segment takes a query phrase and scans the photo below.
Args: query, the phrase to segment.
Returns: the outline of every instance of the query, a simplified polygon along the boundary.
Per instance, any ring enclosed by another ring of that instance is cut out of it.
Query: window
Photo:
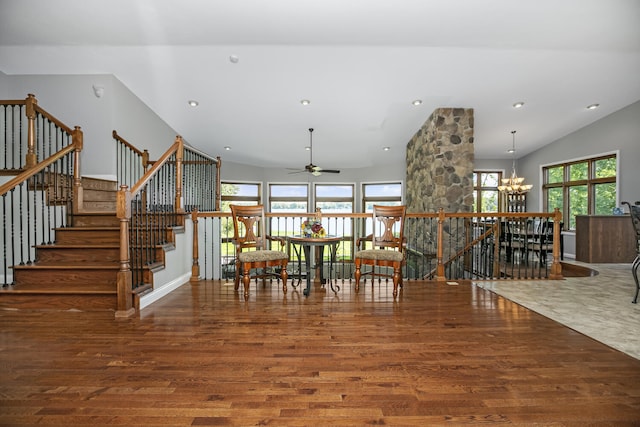
[[[565,227],[570,230],[575,230],[575,215],[610,215],[617,204],[617,154],[612,154],[543,167],[543,207],[545,211],[552,212],[556,207],[562,211]]]
[[[397,206],[402,204],[402,184],[399,182],[392,182],[388,183],[362,183],[362,192],[363,196],[362,205],[364,212],[372,212],[373,208],[373,205],[378,205]]]
[[[500,195],[497,187],[501,181],[502,177],[502,171],[476,171],[473,173],[474,197],[473,212],[498,212],[500,209]]]
[[[355,200],[355,186],[352,184],[314,184],[314,197],[315,203],[314,210],[320,208],[323,213],[353,213]],[[353,219],[344,217],[330,218],[322,217],[322,223],[328,235],[340,235],[344,236],[338,247],[337,257],[338,261],[352,259],[353,255]]]
[[[261,184],[257,183],[224,182],[223,182],[221,184],[221,211],[230,212],[229,204],[252,205],[260,204]]]
[[[307,212],[309,204],[309,188],[307,184],[269,184],[269,198],[270,212]]]
[[[315,209],[320,208],[322,212],[341,213],[354,213],[354,185],[350,184],[315,184],[314,190],[315,192]]]

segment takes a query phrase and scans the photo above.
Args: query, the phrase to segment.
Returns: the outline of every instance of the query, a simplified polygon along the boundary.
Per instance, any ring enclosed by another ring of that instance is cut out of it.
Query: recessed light
[[[386,146],[387,147],[383,147],[383,151],[390,151],[390,147]]]
[[[422,104],[422,100],[418,99],[417,99],[412,102],[412,105],[417,106]]]
[[[224,149],[226,151],[230,151],[231,149],[231,147],[229,146],[225,146]]]
[[[189,100],[188,103],[189,106],[193,107],[197,107],[199,104],[199,102],[194,100]]]
[[[305,150],[308,151],[312,150],[311,149],[311,147],[309,146],[305,146]]]
[[[590,110],[597,109],[599,106],[599,104],[595,103],[594,104],[588,105],[586,108]]]
[[[231,63],[235,63],[234,64],[239,62],[239,58],[238,56],[234,54],[235,55],[230,55],[229,59]]]
[[[509,150],[508,148],[507,153],[512,154],[516,152],[517,151],[513,148],[510,149]]]
[[[512,105],[514,109],[515,108],[518,109],[518,108],[522,108],[524,106],[524,102],[517,102]]]
[[[301,104],[305,106],[310,104],[310,100],[304,99],[300,101]]]

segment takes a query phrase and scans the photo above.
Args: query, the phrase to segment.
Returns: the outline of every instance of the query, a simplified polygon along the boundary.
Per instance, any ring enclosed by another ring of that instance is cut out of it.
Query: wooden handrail
[[[21,173],[1,186],[0,187],[0,195],[7,193],[18,185],[32,177],[71,152],[78,150],[78,148],[74,143],[60,150],[53,155],[39,163],[35,166]]]
[[[134,186],[130,190],[132,196],[137,195],[146,185],[153,176],[164,164],[168,162],[170,157],[179,150],[181,150],[184,144],[182,138],[178,135],[174,143],[153,165]],[[179,185],[181,185],[181,177],[177,177],[176,178],[177,181],[180,178]]]
[[[36,104],[34,107],[36,111],[40,113],[50,121],[63,130],[68,133],[72,133],[73,131],[72,129],[63,123],[58,119]]]
[[[145,149],[144,152],[137,148],[132,144],[119,135],[116,130],[112,130],[112,137],[133,151],[137,154],[144,157],[146,152],[148,157],[148,153]]]

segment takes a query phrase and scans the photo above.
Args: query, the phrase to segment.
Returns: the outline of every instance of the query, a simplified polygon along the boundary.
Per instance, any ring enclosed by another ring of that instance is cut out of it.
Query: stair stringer
[[[165,252],[165,259],[164,268],[153,272],[153,289],[140,295],[134,295],[134,303],[135,309],[139,312],[151,304],[162,298],[181,286],[189,282],[191,276],[193,260],[193,246],[192,242],[193,230],[193,224],[190,218],[187,218],[184,226],[184,232],[174,232],[174,239],[175,249]]]

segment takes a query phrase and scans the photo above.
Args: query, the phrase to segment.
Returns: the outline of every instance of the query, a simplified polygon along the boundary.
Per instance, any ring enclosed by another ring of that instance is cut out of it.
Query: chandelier
[[[530,184],[524,184],[524,177],[518,177],[516,173],[515,146],[515,136],[516,130],[511,131],[512,135],[512,149],[508,151],[512,153],[513,159],[512,169],[510,177],[502,179],[502,185],[497,186],[499,191],[509,195],[519,195],[526,194],[533,186]]]

